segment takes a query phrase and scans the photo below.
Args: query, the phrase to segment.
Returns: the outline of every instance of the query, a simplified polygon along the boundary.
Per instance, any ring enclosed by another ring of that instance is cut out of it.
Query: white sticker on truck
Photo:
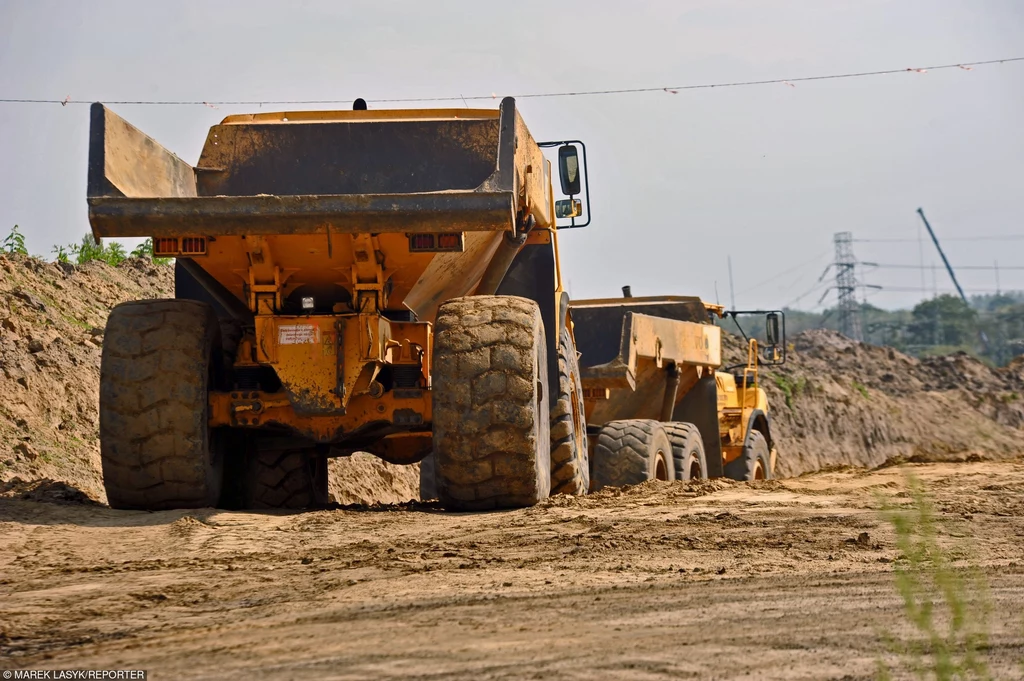
[[[320,344],[320,330],[317,325],[307,324],[300,324],[296,325],[282,325],[278,327],[278,341],[279,345],[313,344]]]

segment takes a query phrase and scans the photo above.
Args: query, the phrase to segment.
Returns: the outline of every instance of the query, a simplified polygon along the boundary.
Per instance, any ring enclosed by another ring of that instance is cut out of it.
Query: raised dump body
[[[775,458],[768,403],[764,392],[758,385],[758,342],[750,341],[750,355],[739,376],[722,369],[721,330],[713,321],[726,313],[721,306],[708,304],[695,297],[630,297],[615,299],[573,301],[570,307],[579,351],[588,430],[591,436],[592,490],[607,485],[635,484],[650,479],[684,479],[726,476],[741,480],[771,477]]]
[[[215,503],[222,490],[223,467],[242,481],[243,505],[308,505],[326,495],[324,458],[364,449],[395,463],[414,463],[433,450],[438,454],[439,494],[450,507],[471,508],[529,504],[548,494],[549,416],[567,389],[560,383],[559,356],[573,350],[557,258],[556,213],[550,165],[508,97],[497,110],[446,110],[299,112],[229,116],[210,130],[198,163],[190,166],[100,104],[93,105],[88,192],[90,220],[96,237],[151,236],[155,255],[177,258],[175,301],[143,301],[113,311],[107,336],[119,347],[104,353],[101,436],[106,485],[112,504],[144,508]],[[150,398],[121,388],[144,375],[157,402],[190,384],[191,419],[158,412],[153,418],[171,425],[145,426]],[[558,201],[559,215],[579,216],[580,177],[575,145],[557,144],[568,201]],[[508,426],[498,415],[502,404],[523,411],[506,441],[482,436]],[[186,484],[151,461],[190,461]],[[290,497],[272,489],[284,470],[294,471],[296,492]],[[534,386],[520,395],[510,381],[484,378],[500,369]],[[203,348],[178,348],[184,338],[207,339]],[[522,352],[509,359],[496,350],[503,343]],[[148,367],[149,352],[167,354]],[[155,434],[176,433],[169,443]]]

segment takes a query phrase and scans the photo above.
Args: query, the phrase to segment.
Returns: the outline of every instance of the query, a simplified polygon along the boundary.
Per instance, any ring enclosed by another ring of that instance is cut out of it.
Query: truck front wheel
[[[751,429],[740,457],[725,466],[725,477],[735,480],[747,481],[772,479],[771,460],[769,449],[764,435],[759,431]]]

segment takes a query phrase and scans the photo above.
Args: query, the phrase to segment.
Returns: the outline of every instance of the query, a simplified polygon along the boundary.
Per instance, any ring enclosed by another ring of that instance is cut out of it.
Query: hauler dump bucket
[[[180,235],[183,228],[205,235],[425,232],[512,230],[517,215],[532,214],[540,226],[552,224],[549,167],[509,98],[504,99],[499,110],[472,110],[300,112],[229,116],[210,131],[197,166],[189,165],[99,103],[93,105],[89,159],[88,204],[95,237],[112,237]]]

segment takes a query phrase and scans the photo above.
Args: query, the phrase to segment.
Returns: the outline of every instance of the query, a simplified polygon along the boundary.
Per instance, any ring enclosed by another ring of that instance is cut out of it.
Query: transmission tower
[[[856,260],[853,252],[851,232],[839,232],[834,235],[835,253],[835,287],[838,297],[839,331],[851,339],[863,341],[861,310],[856,298],[858,284],[855,271],[856,267]]]

